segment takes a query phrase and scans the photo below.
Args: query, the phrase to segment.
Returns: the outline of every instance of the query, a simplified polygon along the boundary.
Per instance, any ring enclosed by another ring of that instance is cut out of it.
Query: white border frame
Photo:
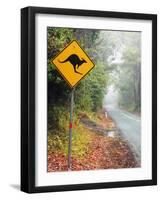
[[[91,183],[123,181],[147,180],[152,178],[152,128],[152,56],[152,20],[139,20],[123,19],[92,17],[65,16],[61,15],[41,14],[36,14],[35,41],[35,50],[36,54],[35,67],[36,80],[35,78],[36,92],[35,100],[36,110],[36,122],[36,130],[35,159],[35,177],[36,175],[35,184],[37,186],[48,186],[72,184]],[[123,169],[115,169],[83,171],[59,172],[47,173],[47,35],[47,26],[60,27],[87,28],[96,29],[139,31],[142,31],[142,38],[141,53],[142,57],[141,62],[142,69],[141,70],[141,93],[142,97],[141,104],[142,105],[141,130],[141,168]]]

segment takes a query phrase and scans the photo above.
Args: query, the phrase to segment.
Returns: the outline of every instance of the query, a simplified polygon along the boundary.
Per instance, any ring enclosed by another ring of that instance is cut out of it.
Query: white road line
[[[122,113],[122,114],[130,119],[134,120],[138,122],[140,122],[140,120],[134,118],[124,113]]]

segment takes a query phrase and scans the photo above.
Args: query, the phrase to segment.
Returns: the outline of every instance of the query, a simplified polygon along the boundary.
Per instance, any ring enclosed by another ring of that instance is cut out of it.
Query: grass
[[[79,122],[81,117],[86,117],[95,122],[101,125],[102,121],[101,115],[97,115],[99,114],[95,112],[89,112],[76,111],[78,112],[74,114],[73,119],[72,139],[72,156],[79,158],[79,159],[84,158],[89,150],[89,147],[92,140],[93,133],[85,127]],[[68,152],[69,132],[69,118],[66,116],[69,116],[69,113],[65,113],[67,114],[61,115],[61,119],[59,119],[59,130],[52,130],[48,131],[48,154],[57,153],[62,153],[67,156]]]
[[[89,144],[91,141],[91,135],[90,131],[85,128],[81,125],[78,125],[78,127],[74,129],[73,133],[72,142],[72,155],[76,157],[83,158],[87,153],[89,149],[88,150]]]
[[[110,120],[104,119],[101,113],[96,114],[87,112],[80,112],[80,116],[75,114],[73,126],[72,139],[72,170],[86,170],[105,169],[112,168],[110,169],[121,168],[127,168],[136,167],[137,165],[133,155],[126,142],[123,141],[119,138],[113,138],[102,135],[97,134],[91,130],[82,125],[79,121],[81,117],[87,118],[93,121],[98,122],[102,122],[99,124],[103,125],[114,123]],[[68,171],[68,165],[67,158],[68,152],[69,130],[69,120],[60,119],[62,125],[59,130],[53,131],[48,132],[48,172],[59,171]],[[62,118],[66,115],[63,115]]]
[[[88,151],[89,144],[91,141],[91,132],[80,124],[79,121],[75,115],[73,122],[74,121],[73,125],[72,134],[72,156],[81,158],[85,157],[85,156]],[[65,122],[61,125],[63,126],[62,129],[64,131],[57,133],[56,129],[54,133],[54,131],[48,131],[48,154],[59,152],[60,152],[66,155],[68,154],[68,150],[69,132],[69,125],[68,127],[69,122],[67,121],[61,120]]]

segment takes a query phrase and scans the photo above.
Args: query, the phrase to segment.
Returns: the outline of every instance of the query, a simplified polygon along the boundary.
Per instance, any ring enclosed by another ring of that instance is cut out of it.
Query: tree
[[[51,59],[55,56],[65,47],[73,40],[77,40],[90,57],[95,63],[95,67],[92,71],[92,73],[90,73],[80,82],[76,88],[75,93],[75,107],[79,113],[79,110],[90,111],[95,111],[99,109],[102,105],[102,101],[103,99],[106,86],[106,81],[107,79],[105,71],[105,63],[101,61],[96,52],[96,41],[97,43],[100,36],[100,31],[98,30],[83,29],[61,28],[57,28],[49,27],[48,30],[48,129],[54,129],[54,128],[58,130],[60,125],[59,120],[63,118],[61,110],[62,111],[67,113],[70,102],[70,90],[68,86],[57,71],[54,66],[51,62]],[[55,126],[52,125],[55,124]]]
[[[126,33],[122,34],[122,43],[120,53],[121,51],[121,59],[120,63],[117,64],[118,76],[117,82],[116,85],[118,89],[119,93],[119,105],[123,106],[131,111],[140,111],[141,103],[141,48],[141,44],[140,39],[141,41],[140,33],[137,33],[133,32],[131,33]],[[124,38],[126,38],[126,43],[124,39]]]

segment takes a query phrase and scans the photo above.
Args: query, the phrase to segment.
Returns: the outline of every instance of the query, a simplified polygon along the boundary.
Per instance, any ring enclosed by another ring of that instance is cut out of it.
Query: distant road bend
[[[141,121],[140,117],[130,113],[126,111],[124,111],[116,107],[109,105],[110,106],[106,106],[105,108],[108,113],[116,123],[117,127],[120,131],[120,135],[126,140],[128,141],[131,148],[134,153],[135,156],[138,163],[139,165],[141,161]]]

